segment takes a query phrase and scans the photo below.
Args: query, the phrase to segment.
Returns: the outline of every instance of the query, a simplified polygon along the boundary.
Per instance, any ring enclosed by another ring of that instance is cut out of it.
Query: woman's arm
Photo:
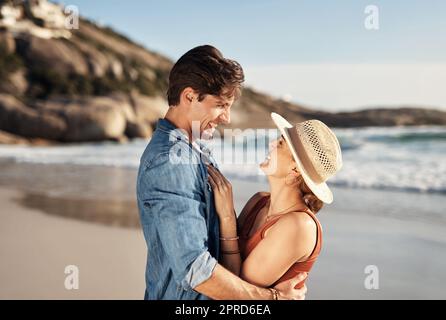
[[[303,261],[310,256],[316,244],[317,238],[317,226],[313,219],[305,213],[299,212],[286,214],[278,220],[272,227],[268,229],[263,240],[257,245],[243,262],[240,273],[240,277],[250,283],[263,287],[269,287],[282,277],[291,266],[296,262]]]
[[[235,252],[239,251],[238,244],[238,237],[240,236],[243,224],[244,224],[247,213],[250,212],[255,205],[261,198],[267,194],[266,192],[258,192],[251,197],[245,205],[237,219],[237,217],[234,209],[234,215],[229,218],[220,218],[220,231],[221,237],[226,239],[220,240],[221,249],[226,252],[230,251]],[[222,260],[225,266],[235,274],[239,275],[240,270],[241,266],[238,264],[242,264],[241,257],[239,259],[238,255],[234,253],[232,257],[227,254],[222,256]],[[233,229],[235,224],[235,230]],[[233,239],[235,240],[228,240]]]
[[[216,209],[220,224],[220,241],[221,255],[219,261],[224,267],[239,277],[241,265],[241,258],[238,244],[237,223],[237,219],[234,208],[233,199],[232,186],[226,178],[217,170],[208,164],[209,181],[213,189],[214,195],[214,200]]]
[[[242,262],[238,243],[238,239],[235,214],[233,218],[226,218],[220,219],[220,246],[221,250],[220,263],[226,268],[234,274],[239,276]]]

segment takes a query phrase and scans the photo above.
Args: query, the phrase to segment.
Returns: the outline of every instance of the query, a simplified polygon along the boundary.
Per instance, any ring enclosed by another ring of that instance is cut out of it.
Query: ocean
[[[419,126],[417,127],[377,127],[346,129],[335,129],[334,131],[340,142],[343,155],[343,168],[336,176],[329,180],[327,184],[345,188],[386,189],[407,192],[446,194],[446,127]],[[0,145],[0,161],[35,164],[68,164],[78,166],[100,166],[138,169],[139,159],[148,141],[140,139],[124,144],[111,142],[76,144],[53,146],[36,146]],[[277,137],[278,130],[264,130],[251,134],[240,135],[236,138],[216,140],[208,144],[218,162],[223,173],[229,178],[235,178],[252,181],[260,181],[266,179],[258,168],[258,164],[262,162],[268,152],[268,143]]]

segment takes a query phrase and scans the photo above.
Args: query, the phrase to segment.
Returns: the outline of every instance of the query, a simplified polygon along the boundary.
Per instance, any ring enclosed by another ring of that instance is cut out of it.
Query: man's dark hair
[[[185,53],[175,64],[172,69],[169,76],[169,85],[167,93],[167,97],[169,106],[177,106],[180,102],[180,95],[185,88],[190,87],[199,94],[198,99],[201,102],[207,94],[228,98],[233,97],[236,99],[240,97],[242,84],[244,81],[244,74],[241,66],[236,61],[224,58],[221,52],[213,46],[207,45],[202,45],[194,48]]]

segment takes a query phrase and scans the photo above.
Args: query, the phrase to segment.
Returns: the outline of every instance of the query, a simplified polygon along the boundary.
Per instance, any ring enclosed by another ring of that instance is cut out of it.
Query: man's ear
[[[181,97],[181,102],[189,104],[193,101],[196,95],[195,91],[190,87],[186,87],[182,92]]]

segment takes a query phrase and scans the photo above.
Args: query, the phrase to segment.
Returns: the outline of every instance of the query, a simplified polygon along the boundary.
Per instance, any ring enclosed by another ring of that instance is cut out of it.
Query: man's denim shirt
[[[203,153],[191,145],[187,136],[166,119],[160,119],[150,141],[141,158],[137,181],[137,199],[141,223],[148,248],[147,262],[145,275],[146,279],[145,299],[210,299],[192,289],[210,277],[216,265],[219,254],[219,222],[215,210],[212,190],[207,180],[207,169],[204,163],[209,162],[217,166],[209,151],[202,143],[198,142]]]

